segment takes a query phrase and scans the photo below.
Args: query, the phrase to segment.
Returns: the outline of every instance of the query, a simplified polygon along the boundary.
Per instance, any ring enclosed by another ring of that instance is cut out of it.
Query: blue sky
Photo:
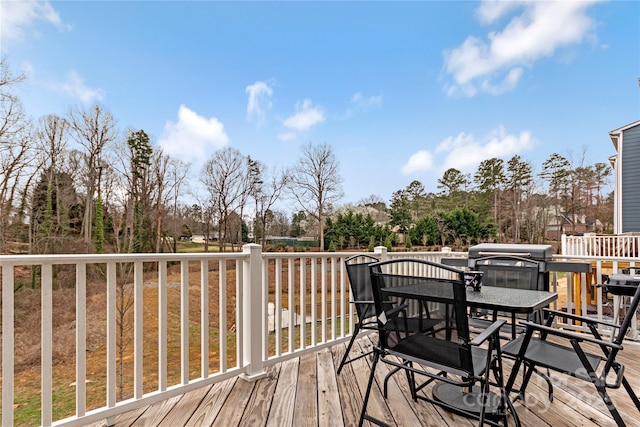
[[[228,145],[274,169],[292,165],[300,155],[300,146],[308,142],[331,144],[339,162],[345,196],[342,203],[354,203],[374,193],[387,202],[393,193],[417,179],[435,193],[438,180],[450,166],[472,175],[481,160],[497,156],[507,160],[516,154],[533,163],[535,172],[554,151],[578,162],[586,149],[585,164],[604,162],[615,152],[607,132],[640,119],[640,1],[493,1],[329,2],[113,1],[0,1],[0,50],[14,71],[25,71],[29,79],[18,91],[26,111],[35,118],[100,104],[112,112],[121,130],[143,129],[169,154],[191,163],[193,176],[216,149]]]

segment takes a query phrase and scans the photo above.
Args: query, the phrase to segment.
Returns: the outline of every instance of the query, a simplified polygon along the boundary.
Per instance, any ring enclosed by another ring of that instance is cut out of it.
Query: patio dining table
[[[558,294],[554,292],[522,289],[483,286],[480,291],[466,291],[466,304],[471,308],[491,310],[494,314],[498,312],[507,312],[511,314],[514,321],[517,314],[531,314],[547,306],[558,299]],[[482,405],[480,399],[470,398],[475,391],[465,390],[461,387],[443,382],[434,386],[432,391],[434,399],[442,401],[463,411],[480,413]],[[389,296],[415,300],[437,300],[439,294],[445,297],[448,291],[443,283],[435,281],[425,281],[425,282],[381,289],[382,293]],[[496,402],[499,396],[488,400]],[[512,324],[513,331],[515,331],[515,320]],[[492,409],[488,408],[489,414]]]
[[[547,306],[558,299],[558,294],[554,292],[500,287],[483,286],[480,291],[466,291],[466,298],[467,306],[476,309],[485,309],[491,311],[495,314],[499,312],[506,312],[511,314],[512,337],[515,337],[516,324],[515,317],[519,314],[531,314]],[[419,300],[428,297],[432,298],[439,292],[446,291],[438,282],[425,282],[383,289],[382,292],[389,296]]]

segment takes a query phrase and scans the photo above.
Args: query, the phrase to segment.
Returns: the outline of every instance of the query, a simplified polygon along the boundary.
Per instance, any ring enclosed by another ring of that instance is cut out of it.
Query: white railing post
[[[264,304],[262,296],[262,261],[261,246],[257,244],[245,244],[242,252],[249,255],[248,259],[243,260],[242,306],[242,324],[243,364],[245,368],[242,378],[248,381],[253,381],[267,376],[263,366],[262,349],[263,320],[265,316],[263,312]]]
[[[380,261],[383,261],[387,259],[387,247],[385,246],[376,246],[374,249],[374,254],[378,257]]]
[[[14,413],[13,409],[14,399],[14,304],[14,265],[7,263],[2,265],[2,425],[8,426],[13,425],[13,421]]]

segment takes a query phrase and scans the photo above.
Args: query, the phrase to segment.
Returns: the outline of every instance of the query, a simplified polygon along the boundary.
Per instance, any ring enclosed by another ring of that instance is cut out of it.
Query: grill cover
[[[538,261],[548,261],[552,259],[553,249],[551,245],[537,244],[502,244],[482,243],[469,248],[468,254],[469,260],[490,256],[502,255],[505,256],[515,256],[532,259]]]

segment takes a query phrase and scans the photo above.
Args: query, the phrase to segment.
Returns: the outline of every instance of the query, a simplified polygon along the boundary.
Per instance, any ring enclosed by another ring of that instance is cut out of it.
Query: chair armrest
[[[408,304],[403,304],[391,309],[383,311],[388,321],[389,320],[398,317],[400,313],[404,312],[408,307]]]
[[[474,338],[469,344],[473,346],[478,346],[482,344],[494,334],[499,333],[500,329],[506,322],[503,320],[498,320],[494,322],[481,333]]]
[[[595,319],[587,317],[581,316],[566,312],[555,310],[545,308],[544,311],[553,315],[557,317],[563,317],[582,322],[587,323],[593,324],[597,324],[614,328],[620,328],[620,325],[610,322],[602,321]]]
[[[573,332],[550,327],[527,321],[520,321],[519,323],[526,326],[528,328],[560,337],[568,339],[574,339],[583,342],[589,342],[600,346],[604,346],[613,349],[621,350],[623,349],[622,345],[607,341],[601,340],[585,334],[581,334]]]

